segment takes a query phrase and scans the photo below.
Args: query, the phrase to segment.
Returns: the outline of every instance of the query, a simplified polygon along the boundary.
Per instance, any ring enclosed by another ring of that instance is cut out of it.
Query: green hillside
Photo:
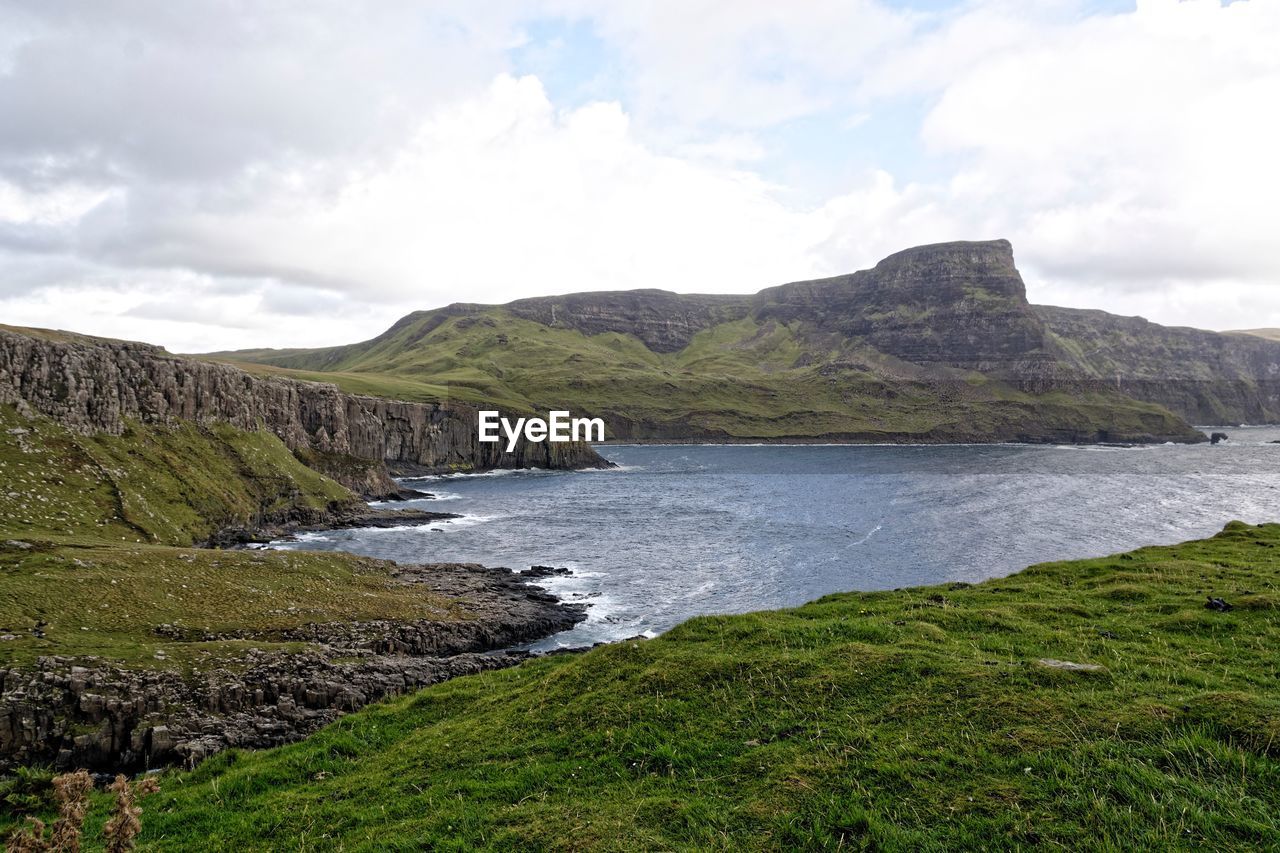
[[[888,257],[873,269],[834,278],[788,284],[748,296],[681,295],[657,290],[587,293],[521,300],[502,306],[460,304],[408,315],[383,334],[365,343],[314,350],[252,350],[206,356],[305,378],[332,381],[348,391],[418,400],[458,399],[528,413],[564,408],[605,419],[612,438],[645,440],[1039,441],[1060,442],[1198,440],[1203,437],[1166,408],[1121,394],[1108,377],[1067,373],[1060,346],[1028,302],[1007,241],[922,246]]]
[[[514,315],[505,307],[474,307],[458,317],[445,310],[409,315],[386,334],[366,344],[329,351],[246,352],[215,355],[252,370],[284,372],[299,378],[334,382],[347,391],[413,400],[458,399],[528,414],[561,407],[605,418],[615,438],[844,438],[866,440],[1094,440],[1100,430],[1119,440],[1140,434],[1185,438],[1189,430],[1166,410],[1101,389],[1030,394],[1011,382],[949,365],[917,365],[883,353],[859,341],[835,338],[799,321],[788,323],[747,317],[697,332],[687,346],[674,353],[655,352],[630,333],[608,332],[590,335],[575,329],[549,327]]]
[[[523,299],[502,306],[463,304],[409,314],[375,339],[350,345],[306,350],[249,350],[209,355],[254,369],[334,382],[349,391],[417,400],[458,399],[527,413],[567,407],[604,418],[614,438],[646,440],[1025,441],[1084,442],[1200,439],[1187,423],[1274,423],[1280,417],[1280,346],[1263,331],[1226,334],[1161,325],[1099,311],[1030,305],[1007,240],[920,246],[889,256],[873,268],[833,278],[789,283],[748,295],[689,295],[657,290],[609,291]]]
[[[158,624],[174,624],[215,634],[270,633],[317,621],[440,616],[443,598],[395,582],[390,563],[347,555],[215,550],[188,547],[227,525],[249,526],[272,517],[317,517],[325,509],[357,503],[352,493],[300,463],[273,434],[243,432],[224,425],[131,426],[124,435],[80,435],[44,418],[22,418],[12,406],[0,406],[0,636],[0,668],[32,665],[43,655],[62,655],[130,666],[182,668],[237,660],[251,648],[268,649],[280,644],[260,638],[252,642],[232,639],[176,643],[154,631]]]
[[[220,754],[191,773],[165,775],[162,794],[146,803],[144,838],[148,849],[696,849],[863,848],[897,850],[1044,848],[1091,849],[1261,849],[1280,843],[1280,525],[1232,525],[1211,539],[1099,559],[1046,564],[989,583],[834,595],[793,610],[694,619],[655,640],[624,643],[449,682],[351,715],[302,743],[266,752]],[[1221,596],[1234,606],[1228,613],[1205,609],[1206,595]],[[89,823],[100,826],[105,805],[99,804]]]

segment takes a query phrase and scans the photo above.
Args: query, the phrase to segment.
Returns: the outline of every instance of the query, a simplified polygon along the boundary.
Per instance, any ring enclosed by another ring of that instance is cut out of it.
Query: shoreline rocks
[[[234,639],[311,643],[316,648],[300,653],[250,649],[243,665],[190,674],[169,670],[139,670],[60,657],[42,657],[34,668],[0,669],[0,772],[23,764],[52,763],[55,767],[134,771],[174,763],[192,764],[228,747],[268,747],[298,740],[352,709],[450,678],[515,665],[531,654],[512,648],[566,630],[585,618],[585,608],[560,601],[513,572],[470,564],[403,566],[398,577],[406,584],[421,584],[457,600],[466,613],[458,620],[379,621],[315,624],[280,632],[239,634]],[[203,636],[174,640],[207,641]]]

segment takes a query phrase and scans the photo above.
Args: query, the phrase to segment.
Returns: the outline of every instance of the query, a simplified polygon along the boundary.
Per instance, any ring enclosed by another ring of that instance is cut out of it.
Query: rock
[[[402,566],[397,576],[402,583],[421,584],[458,602],[460,618],[449,621],[429,620],[315,624],[262,636],[262,640],[311,643],[313,650],[296,653],[251,649],[237,669],[217,668],[190,675],[170,670],[127,670],[111,666],[88,666],[65,657],[43,657],[34,668],[0,670],[0,773],[19,765],[54,762],[57,766],[134,771],[145,766],[178,762],[192,764],[227,747],[269,747],[297,740],[347,712],[385,697],[397,695],[452,677],[514,665],[531,655],[508,649],[568,629],[586,617],[581,607],[565,604],[506,570],[467,564]],[[260,639],[251,633],[208,635],[162,624],[160,634],[178,634],[177,643],[213,639]]]
[[[1105,671],[1105,667],[1101,665],[1088,663],[1080,663],[1048,658],[1038,659],[1037,664],[1043,667],[1058,670],[1076,672],[1098,672]]]
[[[1226,612],[1233,609],[1232,605],[1219,597],[1208,597],[1204,606],[1207,609],[1218,612]]]
[[[534,578],[542,578],[556,576],[572,576],[572,571],[566,567],[555,567],[540,565],[534,565],[527,569],[517,572],[521,577]]]
[[[1215,445],[1222,441],[1229,440],[1229,436],[1225,433],[1221,432],[1213,432],[1210,437],[1211,443]]]
[[[1242,334],[1226,334],[1191,328],[1162,326],[1139,317],[1123,317],[1096,310],[1038,306],[1032,308],[1055,336],[1074,343],[1079,354],[1071,357],[1082,370],[1115,383],[1129,396],[1161,405],[1193,424],[1272,423],[1280,422],[1280,342]]]
[[[397,485],[391,493],[384,495],[379,499],[389,501],[401,501],[434,499],[436,495],[426,492]]]
[[[79,433],[122,434],[129,419],[160,423],[180,419],[199,423],[222,422],[250,432],[266,426],[306,463],[362,494],[370,490],[400,491],[383,466],[415,474],[508,467],[571,468],[610,466],[586,443],[528,442],[522,437],[511,454],[503,444],[478,442],[476,408],[460,402],[414,403],[342,393],[335,385],[251,374],[230,365],[180,357],[148,344],[83,337],[65,341],[50,340],[0,328],[0,403],[21,403]]]

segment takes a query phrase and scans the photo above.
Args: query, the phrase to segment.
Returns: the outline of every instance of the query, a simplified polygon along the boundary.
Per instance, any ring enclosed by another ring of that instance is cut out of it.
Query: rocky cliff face
[[[586,444],[520,442],[511,454],[504,452],[504,445],[477,442],[477,410],[461,403],[420,404],[345,394],[332,385],[253,375],[232,366],[173,356],[159,347],[139,343],[82,338],[62,339],[0,328],[0,401],[44,414],[77,431],[121,434],[128,419],[151,423],[182,419],[199,423],[224,422],[245,430],[264,428],[276,434],[290,449],[383,462],[395,472],[414,473],[517,467],[573,468],[602,466],[608,464]]]
[[[507,307],[514,315],[552,327],[571,328],[589,335],[611,332],[635,335],[653,352],[670,353],[684,349],[699,331],[746,316],[750,307],[749,299],[741,296],[685,295],[659,290],[636,290],[632,291],[583,293],[556,297],[531,298],[512,302]]]
[[[941,364],[997,374],[1038,375],[1053,359],[1045,350],[1046,330],[1043,321],[1031,310],[1008,240],[958,242],[917,247],[889,256],[871,269],[832,278],[792,283],[762,291],[754,298],[758,317],[806,322],[849,338],[862,339],[883,353],[917,364]]]
[[[1203,424],[1280,423],[1280,342],[1245,335],[1216,333],[1192,328],[1160,326],[1139,317],[1122,317],[1101,311],[1037,306],[1033,309],[1048,325],[1057,357],[1075,372],[1108,381],[1128,396],[1162,405],[1192,422]]]
[[[341,369],[429,383],[433,374],[455,370],[463,353],[472,372],[455,380],[476,398],[519,400],[536,410],[550,400],[604,416],[615,437],[676,440],[742,439],[956,441],[1056,440],[1094,441],[1197,440],[1186,420],[1208,423],[1277,421],[1276,344],[1239,335],[1165,329],[1137,320],[1030,305],[1008,240],[925,245],[894,254],[870,269],[826,279],[795,282],[740,296],[685,295],[653,290],[540,297],[499,306],[461,305],[411,315],[374,340],[335,349],[242,352],[242,360],[310,370]],[[649,353],[591,338],[604,331],[633,336]],[[580,333],[548,335],[551,329]]]

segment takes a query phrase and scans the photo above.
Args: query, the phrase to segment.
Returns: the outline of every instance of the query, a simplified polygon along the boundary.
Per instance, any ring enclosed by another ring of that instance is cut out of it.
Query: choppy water
[[[461,520],[415,528],[326,532],[281,547],[349,551],[406,562],[461,561],[520,568],[535,564],[571,567],[575,575],[546,582],[556,595],[590,604],[588,621],[540,646],[579,645],[662,631],[695,614],[738,612],[795,605],[834,591],[880,589],[1005,575],[1036,562],[1107,554],[1147,544],[1170,543],[1212,534],[1233,518],[1251,522],[1280,521],[1280,443],[1280,428],[1227,428],[1233,440],[1223,445],[1099,448],[1000,446],[610,446],[602,452],[622,468],[605,472],[512,472],[406,481],[408,485],[438,494],[439,499],[405,504],[464,514]]]

